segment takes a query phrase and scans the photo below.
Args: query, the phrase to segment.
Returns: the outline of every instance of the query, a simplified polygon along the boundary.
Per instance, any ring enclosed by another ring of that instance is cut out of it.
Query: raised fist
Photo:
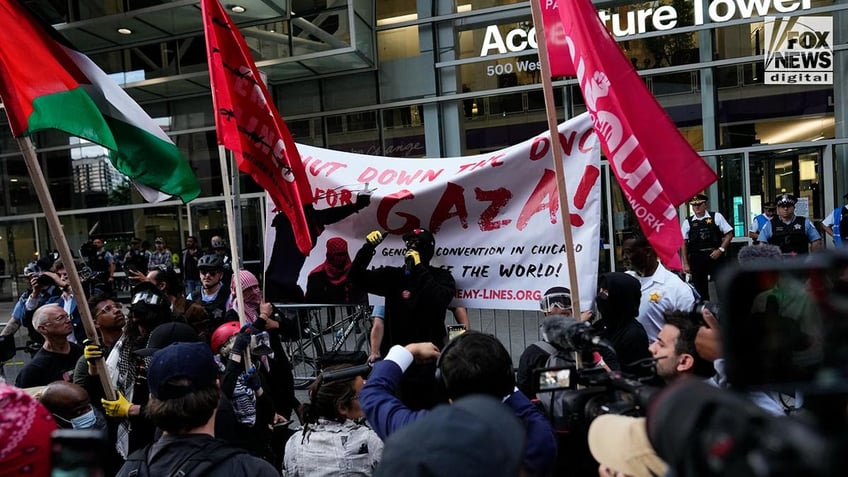
[[[371,231],[366,237],[366,242],[370,245],[375,247],[381,243],[384,239],[383,234],[379,231]]]

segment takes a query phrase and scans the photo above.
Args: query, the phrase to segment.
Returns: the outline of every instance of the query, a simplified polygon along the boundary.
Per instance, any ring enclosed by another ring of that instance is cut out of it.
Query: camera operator
[[[398,398],[397,391],[403,374],[414,361],[436,361],[438,372],[436,380],[444,389],[451,402],[472,394],[487,394],[500,400],[514,412],[524,425],[527,442],[524,452],[523,469],[527,475],[547,475],[556,461],[556,442],[552,427],[543,414],[520,391],[516,391],[512,360],[503,344],[494,336],[471,330],[458,336],[449,342],[440,354],[438,347],[432,343],[414,343],[404,346],[394,345],[384,359],[375,363],[366,383],[359,393],[359,400],[368,422],[379,436],[384,440],[408,425],[425,417],[431,410],[412,410]]]
[[[577,318],[573,317],[571,297],[569,288],[556,286],[547,290],[540,300],[540,307],[544,317],[542,321],[542,340],[532,343],[523,351],[519,361],[516,380],[517,387],[527,396],[531,399],[536,398],[535,385],[533,378],[533,370],[546,367],[546,363],[553,365],[564,365],[576,364],[576,359],[572,356],[573,348],[561,345],[566,341],[560,336],[550,336],[544,331],[549,324],[554,326],[547,327],[558,335],[571,325],[580,322]],[[590,360],[590,366],[601,365],[607,366],[613,369],[618,369],[618,362],[614,353],[604,350],[599,354],[593,355]],[[558,357],[562,360],[557,363],[550,363],[552,355]]]
[[[715,374],[707,382],[721,388],[728,388],[729,384],[724,371],[725,367],[722,350],[720,326],[718,321],[708,307],[703,307],[702,312],[703,322],[698,330],[694,341],[694,345],[697,353],[707,359],[713,361]],[[786,415],[786,410],[778,398],[769,393],[758,391],[750,391],[745,394],[751,401],[763,410],[773,415]]]
[[[85,338],[85,334],[67,278],[67,273],[61,260],[52,261],[54,256],[50,254],[39,262],[31,262],[24,268],[24,274],[30,282],[31,288],[22,294],[12,311],[12,315],[0,336],[13,336],[22,324],[28,331],[28,347],[36,350],[44,343],[44,339],[32,324],[32,318],[35,310],[46,304],[58,304],[68,312],[71,316],[73,332],[69,337],[69,341],[81,343]]]

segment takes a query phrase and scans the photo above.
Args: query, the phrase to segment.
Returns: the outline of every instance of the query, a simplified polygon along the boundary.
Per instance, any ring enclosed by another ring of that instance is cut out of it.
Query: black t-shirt
[[[23,367],[17,377],[15,383],[16,387],[25,388],[46,385],[54,381],[62,380],[67,381],[72,381],[72,375],[78,359],[83,355],[82,349],[74,343],[70,343],[70,352],[66,354],[55,353],[42,348],[37,352],[32,361]]]

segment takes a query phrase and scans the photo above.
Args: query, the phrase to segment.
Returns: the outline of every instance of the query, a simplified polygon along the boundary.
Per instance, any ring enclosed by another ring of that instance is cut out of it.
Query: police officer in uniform
[[[104,241],[102,237],[94,237],[88,246],[84,246],[81,251],[87,260],[88,267],[94,272],[92,279],[95,289],[99,289],[107,295],[111,295],[114,292],[112,287],[114,280],[115,265],[112,253],[107,251],[104,246]]]
[[[693,212],[684,222],[681,229],[684,240],[682,248],[682,262],[684,272],[691,274],[691,283],[702,298],[706,300],[710,298],[708,282],[714,277],[718,266],[722,263],[727,249],[733,236],[733,228],[719,212],[707,211],[707,205],[708,197],[704,194],[697,194],[689,202]]]
[[[212,325],[213,330],[224,321],[224,315],[229,308],[230,302],[230,295],[229,290],[222,282],[224,275],[224,266],[221,257],[216,254],[208,254],[201,257],[198,261],[199,276],[201,284],[200,289],[189,293],[186,298],[203,306],[206,311]]]
[[[784,255],[808,254],[810,250],[815,251],[822,249],[822,240],[821,236],[808,218],[795,215],[795,205],[797,201],[795,197],[789,194],[782,194],[776,200],[778,215],[765,224],[758,237],[758,241],[778,246]]]
[[[848,204],[835,209],[822,221],[822,225],[825,232],[833,238],[834,244],[838,247],[845,246],[848,242]],[[848,192],[842,197],[848,201]]]

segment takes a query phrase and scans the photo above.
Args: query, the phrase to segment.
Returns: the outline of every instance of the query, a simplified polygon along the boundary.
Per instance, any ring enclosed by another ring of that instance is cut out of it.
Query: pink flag
[[[718,177],[679,132],[664,110],[654,98],[599,18],[590,0],[557,0],[565,38],[582,92],[604,152],[625,195],[640,223],[642,230],[664,264],[672,269],[680,269],[680,260],[677,253],[683,242],[675,208],[715,181]]]
[[[277,210],[284,212],[292,226],[299,250],[308,256],[313,245],[302,205],[311,203],[311,191],[299,153],[288,129],[277,111],[240,32],[221,6],[218,0],[202,0],[202,9],[218,141],[236,154],[239,169],[249,175],[268,192]]]
[[[566,43],[562,22],[560,18],[557,1],[555,0],[540,0],[544,32],[544,39],[547,51],[552,76],[574,76],[576,73],[573,63],[571,61],[568,47]]]

